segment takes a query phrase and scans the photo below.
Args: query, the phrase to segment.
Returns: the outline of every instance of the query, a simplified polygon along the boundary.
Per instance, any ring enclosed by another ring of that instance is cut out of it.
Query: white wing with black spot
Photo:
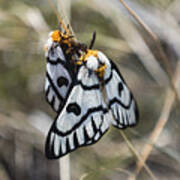
[[[49,132],[48,137],[46,143],[46,156],[49,158],[58,158],[74,150],[79,147],[89,145],[97,142],[108,129],[109,127],[111,117],[111,113],[109,113],[103,100],[98,78],[93,72],[90,73],[88,69],[83,65],[79,70],[77,79],[78,81],[76,85],[73,88],[69,96],[63,109],[53,124]]]
[[[56,112],[59,112],[62,108],[72,85],[72,79],[68,69],[68,65],[63,52],[59,44],[58,44],[54,42],[49,38],[47,44],[48,50],[46,54],[47,61],[46,70],[45,90],[46,94],[46,99],[47,101]]]
[[[125,128],[129,126],[132,126],[136,124],[138,120],[138,112],[135,100],[134,99],[132,94],[128,88],[124,80],[119,71],[113,62],[107,59],[107,58],[103,53],[99,52],[98,54],[99,60],[107,65],[106,71],[104,77],[104,78],[109,80],[105,81],[106,101],[108,105],[108,107],[112,112],[114,118],[112,120],[112,124],[116,127],[121,128]]]

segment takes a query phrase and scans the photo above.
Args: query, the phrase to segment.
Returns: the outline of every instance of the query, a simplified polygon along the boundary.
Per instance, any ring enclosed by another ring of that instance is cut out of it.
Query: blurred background
[[[180,53],[180,0],[124,0],[127,4],[149,28],[149,32],[136,19],[132,17],[125,7],[123,7],[120,0],[58,0],[53,2],[65,22],[69,19],[76,36],[81,42],[89,44],[93,31],[97,31],[97,37],[94,48],[101,50],[116,63],[133,93],[138,103],[140,114],[139,124],[134,128],[129,128],[123,132],[131,142],[132,148],[118,129],[113,128],[95,145],[79,149],[70,154],[70,172],[63,173],[69,173],[72,179],[98,180],[137,179],[180,179],[180,110],[180,101],[178,87],[178,80],[180,69],[179,61]],[[8,1],[0,0],[0,180],[19,180],[23,179],[32,180],[56,180],[60,179],[59,164],[58,160],[47,160],[44,154],[44,147],[45,139],[52,122],[56,115],[45,101],[44,85],[46,62],[44,55],[43,47],[50,31],[58,28],[58,23],[56,15],[47,0],[14,0]],[[138,153],[147,158],[144,169],[139,161]]]

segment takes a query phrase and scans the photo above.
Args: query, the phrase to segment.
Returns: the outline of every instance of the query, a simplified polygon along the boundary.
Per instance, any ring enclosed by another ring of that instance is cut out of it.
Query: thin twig
[[[135,19],[143,28],[150,36],[153,40],[158,51],[162,61],[164,64],[166,68],[170,83],[171,86],[174,91],[176,96],[178,100],[179,106],[180,104],[180,95],[177,90],[174,83],[170,80],[173,78],[173,74],[169,63],[168,60],[168,59],[163,50],[160,42],[158,38],[155,33],[151,31],[151,30],[142,20],[128,5],[123,1],[125,0],[119,0],[121,3]]]
[[[157,140],[166,123],[168,120],[169,115],[174,101],[175,99],[174,92],[170,90],[168,90],[167,95],[164,106],[162,112],[161,116],[156,126],[149,139],[150,143],[147,143],[143,149],[142,154],[141,152],[142,161],[138,161],[137,163],[137,167],[134,173],[134,175],[129,178],[129,180],[134,179],[138,175],[142,168],[144,163],[145,163],[148,158],[150,154],[153,149],[153,145]]]
[[[148,173],[151,177],[153,180],[156,180],[157,179],[150,169],[149,168],[145,163],[142,158],[133,146],[131,142],[129,141],[127,137],[124,133],[125,132],[121,131],[120,132],[123,138],[126,142],[131,151],[134,153],[137,158],[139,162],[141,162],[143,166]]]
[[[59,173],[60,180],[70,180],[71,179],[70,170],[70,156],[68,153],[67,155],[59,159],[59,166],[60,170],[59,168],[60,175]]]
[[[149,142],[151,143],[147,143],[143,149],[141,154],[143,161],[144,162],[137,162],[137,167],[134,173],[135,174],[128,179],[136,179],[134,178],[138,175],[142,168],[144,163],[145,163],[148,158],[150,154],[153,149],[153,146],[156,142],[160,134],[164,128],[168,120],[173,104],[175,100],[175,95],[174,93],[170,88],[167,92],[166,98],[165,101],[160,118],[159,119],[149,139]],[[174,81],[175,85],[179,83],[178,77],[180,74],[180,63],[178,63],[175,74],[173,81]]]
[[[136,20],[145,30],[147,33],[148,31],[148,34],[152,37],[153,37],[154,40],[158,41],[158,36],[157,38],[156,34],[154,34],[151,30],[140,18],[128,5],[123,1],[125,0],[120,0],[120,1],[122,4],[128,11]]]

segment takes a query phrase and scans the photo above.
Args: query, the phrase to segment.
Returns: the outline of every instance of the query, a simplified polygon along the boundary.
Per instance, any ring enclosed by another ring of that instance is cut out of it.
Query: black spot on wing
[[[57,81],[57,85],[60,87],[64,86],[68,86],[69,82],[68,79],[62,76],[58,78]]]
[[[77,116],[81,114],[81,110],[80,106],[76,103],[70,103],[67,107],[66,109],[68,113],[73,113]]]
[[[124,88],[122,83],[120,82],[119,81],[118,88],[119,96],[121,97],[122,92]]]

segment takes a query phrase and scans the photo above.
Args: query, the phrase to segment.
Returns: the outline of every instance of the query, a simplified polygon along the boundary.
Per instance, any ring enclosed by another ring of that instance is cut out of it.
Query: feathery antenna
[[[59,22],[62,28],[65,30],[66,34],[71,34],[69,30],[69,28],[67,28],[59,14],[57,10],[51,0],[48,0],[49,3],[51,7],[56,15]]]

